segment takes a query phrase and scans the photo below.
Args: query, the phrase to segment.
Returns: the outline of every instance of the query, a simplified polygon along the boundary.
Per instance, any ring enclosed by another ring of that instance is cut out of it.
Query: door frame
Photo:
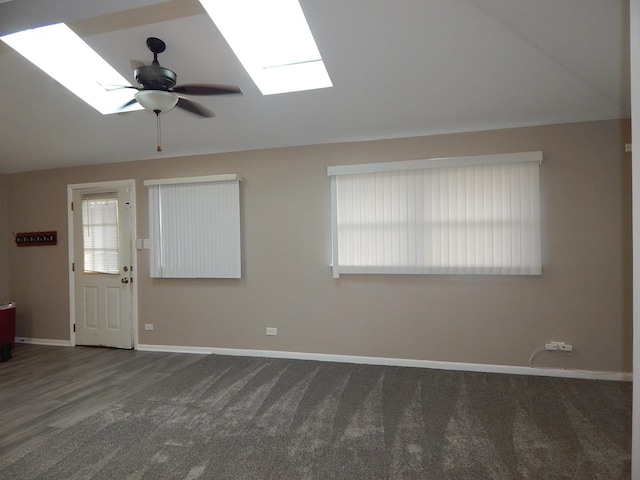
[[[129,187],[131,194],[130,198],[132,203],[131,214],[131,260],[133,267],[133,273],[132,277],[137,281],[133,281],[131,296],[131,334],[133,349],[138,350],[138,286],[137,275],[138,274],[136,240],[137,239],[136,200],[135,179],[129,179],[127,180],[122,180],[74,184],[67,185],[68,240],[68,261],[69,283],[69,309],[70,314],[69,323],[69,329],[70,346],[76,346],[76,337],[74,329],[75,319],[75,278],[72,265],[74,261],[74,225],[73,212],[71,208],[74,190],[94,188],[103,188],[107,189],[117,187]]]

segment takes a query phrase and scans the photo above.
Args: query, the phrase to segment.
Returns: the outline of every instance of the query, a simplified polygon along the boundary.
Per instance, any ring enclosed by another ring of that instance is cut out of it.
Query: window
[[[0,37],[7,44],[84,101],[103,114],[118,113],[123,112],[122,105],[133,98],[133,90],[128,88],[107,90],[103,85],[113,85],[132,86],[129,82],[100,56],[65,24],[59,23],[21,31]],[[127,107],[127,111],[142,109],[142,105],[136,104]]]
[[[82,213],[84,256],[84,273],[90,273],[119,274],[118,225],[118,204],[117,193],[102,193],[100,194],[86,194],[82,196]]]
[[[223,2],[216,0],[199,0],[263,95],[267,95],[332,87],[332,83],[298,0],[238,0]]]
[[[155,180],[150,180],[143,182],[149,189],[149,222],[151,246],[150,257],[151,277],[164,278],[241,278],[239,176],[232,174],[201,177]]]
[[[542,161],[542,151],[511,154],[450,158],[329,167],[332,189],[332,265],[335,278],[348,273],[449,274],[492,274],[541,275],[540,205],[539,194],[539,168]]]

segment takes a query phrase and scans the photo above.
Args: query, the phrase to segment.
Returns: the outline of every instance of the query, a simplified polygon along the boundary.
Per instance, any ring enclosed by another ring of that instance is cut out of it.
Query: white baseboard
[[[280,351],[201,347],[138,344],[137,349],[142,351],[224,355],[295,359],[302,360],[312,360],[330,362],[422,368],[476,372],[573,378],[582,379],[593,379],[623,381],[632,381],[633,376],[632,372],[604,372],[548,368],[468,363],[392,358],[358,356],[312,353]]]
[[[47,339],[36,338],[20,337],[15,337],[15,343],[18,344],[20,343],[25,344],[43,345],[56,346],[67,346],[65,347],[73,346],[69,340]]]

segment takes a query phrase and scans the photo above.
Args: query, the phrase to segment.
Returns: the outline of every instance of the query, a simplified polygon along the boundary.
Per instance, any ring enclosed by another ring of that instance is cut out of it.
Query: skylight
[[[264,95],[331,87],[332,83],[298,0],[199,0],[202,4],[253,80]]]
[[[80,98],[104,115],[119,112],[121,106],[133,98],[135,90],[129,89],[106,90],[104,85],[132,85],[123,77],[66,25],[61,23],[27,30],[0,37],[7,44]],[[126,110],[142,109],[137,103]]]

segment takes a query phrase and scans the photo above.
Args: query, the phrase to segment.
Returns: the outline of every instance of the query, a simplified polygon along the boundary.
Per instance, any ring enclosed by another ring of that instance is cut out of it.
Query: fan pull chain
[[[161,131],[160,110],[154,110],[155,115],[156,113],[157,121],[157,150],[158,152],[162,152],[161,139]]]

